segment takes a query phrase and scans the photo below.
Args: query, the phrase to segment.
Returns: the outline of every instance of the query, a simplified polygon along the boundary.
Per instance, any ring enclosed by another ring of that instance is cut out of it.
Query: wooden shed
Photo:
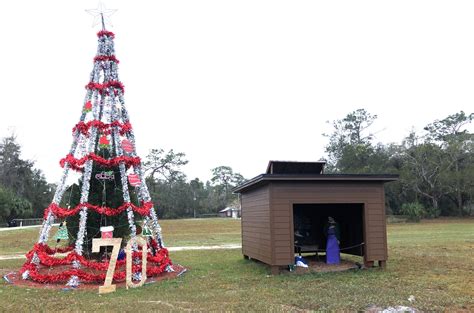
[[[397,180],[398,175],[332,174],[324,174],[324,162],[297,162],[269,161],[266,173],[249,180],[233,190],[241,195],[242,250],[245,257],[258,260],[271,266],[272,273],[277,273],[282,268],[294,263],[295,253],[295,232],[303,224],[308,234],[308,239],[312,245],[324,250],[326,245],[323,229],[329,216],[335,218],[340,226],[341,233],[340,244],[342,252],[350,254],[363,256],[365,266],[373,266],[377,261],[379,266],[384,266],[387,259],[387,244],[386,229],[384,183]]]

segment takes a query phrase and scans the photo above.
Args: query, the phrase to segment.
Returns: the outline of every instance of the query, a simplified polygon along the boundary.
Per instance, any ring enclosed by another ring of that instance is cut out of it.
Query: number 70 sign
[[[126,288],[134,288],[142,286],[145,282],[147,277],[146,274],[147,252],[147,244],[146,240],[140,237],[134,237],[129,240],[126,246]],[[113,247],[108,269],[106,275],[104,285],[99,287],[99,294],[114,292],[116,289],[116,285],[112,284],[113,276],[114,273],[122,238],[94,238],[92,242],[92,252],[99,252],[101,246],[111,246]],[[134,243],[142,245],[142,270],[140,283],[132,283],[132,247]]]

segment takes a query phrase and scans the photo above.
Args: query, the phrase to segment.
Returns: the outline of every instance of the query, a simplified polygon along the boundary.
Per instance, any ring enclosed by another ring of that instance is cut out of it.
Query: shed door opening
[[[363,204],[350,204],[344,203],[336,204],[332,203],[330,204],[293,204],[293,210],[294,232],[295,245],[312,246],[318,246],[320,250],[326,250],[326,237],[324,231],[329,216],[333,217],[339,225],[340,229],[340,245],[341,253],[363,256],[364,247],[359,245],[364,242]],[[354,248],[346,249],[350,247]]]

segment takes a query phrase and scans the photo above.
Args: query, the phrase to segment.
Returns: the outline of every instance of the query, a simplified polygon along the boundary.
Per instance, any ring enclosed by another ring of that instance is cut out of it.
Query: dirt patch
[[[65,285],[65,283],[47,283],[43,284],[30,280],[23,280],[19,271],[12,271],[2,270],[4,280],[13,285],[28,288],[54,289],[67,290],[85,290],[98,289],[98,287],[103,285],[103,283],[83,283],[75,288],[71,288]],[[157,276],[151,277],[148,278],[145,283],[146,284],[154,283],[162,280],[171,279],[178,277],[185,273],[188,270],[181,265],[177,264],[172,266],[173,272],[164,272]],[[125,280],[121,281],[114,281],[113,284],[117,285],[118,288],[125,287]],[[53,269],[56,271],[61,271],[60,267]],[[70,269],[70,266],[63,269]]]
[[[308,263],[308,268],[301,267],[297,266],[294,272],[298,274],[302,274],[310,272],[336,272],[349,270],[356,269],[360,269],[362,266],[359,264],[352,261],[341,259],[341,262],[338,264],[327,264],[324,259],[324,257],[310,256],[304,256],[304,258]]]

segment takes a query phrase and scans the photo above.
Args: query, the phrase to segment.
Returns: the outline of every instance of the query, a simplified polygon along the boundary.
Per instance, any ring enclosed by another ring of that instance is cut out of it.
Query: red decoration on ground
[[[110,263],[106,261],[101,262],[88,260],[74,251],[68,253],[66,257],[62,258],[53,257],[55,250],[44,244],[37,243],[30,252],[27,253],[27,261],[19,272],[22,273],[28,269],[31,278],[38,282],[45,283],[65,282],[73,275],[78,276],[82,281],[89,282],[102,282],[105,278],[105,273],[96,274],[94,271],[106,271]],[[153,266],[147,267],[147,276],[153,276],[161,273],[165,271],[166,267],[172,265],[167,248],[159,248],[155,240],[152,238],[151,243],[156,252],[154,255],[148,251],[147,260]],[[36,265],[30,262],[36,253],[41,265],[51,268],[52,266],[71,265],[75,261],[79,262],[86,269],[73,269],[67,270],[58,274],[40,274]],[[114,281],[121,281],[125,279],[125,270],[119,271],[118,268],[125,266],[125,260],[118,260],[116,264],[116,270],[114,276]],[[132,265],[133,272],[141,272],[141,265]],[[142,252],[140,249],[132,254],[134,258],[140,257]]]

